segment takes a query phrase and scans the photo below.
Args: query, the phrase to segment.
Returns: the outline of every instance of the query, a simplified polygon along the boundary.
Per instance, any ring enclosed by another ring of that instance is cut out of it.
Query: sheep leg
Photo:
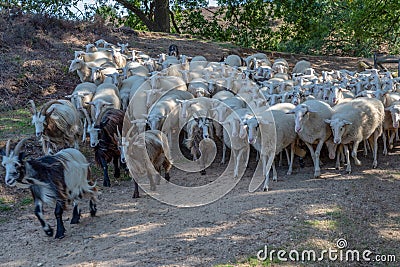
[[[108,174],[108,166],[106,160],[102,158],[100,161],[103,171],[104,180],[103,181],[103,186],[108,187],[110,187],[111,186],[110,181]]]
[[[363,145],[364,143],[364,156],[367,156],[368,154],[368,145],[366,141],[364,139]],[[385,137],[386,139],[386,136]]]
[[[311,144],[307,143],[306,144],[310,151],[310,153],[312,157],[314,165],[314,178],[316,178],[320,177],[320,168],[319,157],[320,151],[322,147],[323,141],[320,141],[317,146],[316,150],[314,151],[313,147]],[[318,150],[318,155],[317,153]]]
[[[114,176],[115,178],[119,178],[120,176],[120,172],[119,159],[118,157],[114,157],[113,159],[114,171]]]
[[[269,181],[269,172],[266,172],[267,158],[266,154],[261,156],[262,165],[263,175],[265,178],[263,187],[263,191],[268,191],[269,189],[268,185]]]
[[[314,178],[320,177],[321,176],[320,165],[321,164],[320,161],[320,152],[323,146],[324,142],[322,139],[321,139],[318,144],[315,151],[315,169]]]
[[[357,152],[360,141],[355,141],[353,147],[352,153],[351,155],[353,158],[355,162],[355,165],[359,166],[361,165],[361,161],[359,160],[358,160],[357,156]]]
[[[57,201],[55,211],[55,215],[57,223],[57,228],[55,238],[61,239],[64,238],[65,234],[65,230],[62,218],[63,211],[62,204],[58,202]]]
[[[156,185],[154,181],[153,177],[149,172],[148,177],[148,178],[150,182],[150,189],[151,191],[155,191],[156,189]]]
[[[235,163],[234,174],[234,178],[238,178],[238,172],[240,160],[243,154],[244,150],[245,149],[240,149],[239,151],[235,149],[234,151],[232,148],[232,150],[234,154]]]
[[[222,157],[220,164],[221,162],[221,164],[225,164],[226,158],[226,146],[227,145],[223,144]]]
[[[394,144],[394,140],[396,133],[394,130],[390,136],[389,143],[389,149],[393,149]]]
[[[275,165],[275,161],[274,160],[272,164],[273,176],[273,181],[277,181],[277,173]]]
[[[53,236],[53,230],[51,226],[44,220],[43,211],[42,201],[39,200],[35,198],[35,202],[34,200],[35,206],[35,214],[39,221],[41,225],[47,236]]]
[[[374,132],[373,139],[373,158],[374,158],[373,162],[373,166],[371,167],[376,168],[377,168],[377,157],[378,145],[379,131],[378,133],[376,129]],[[371,137],[370,139],[372,139]]]
[[[74,200],[73,206],[74,205],[73,211],[73,215],[70,223],[73,224],[78,224],[81,216],[81,212],[78,206],[78,202],[77,204]]]
[[[382,134],[383,144],[384,148],[383,149],[383,155],[387,155],[388,154],[387,145],[387,138],[385,130]]]
[[[135,179],[134,181],[133,179],[134,185],[134,191],[133,198],[139,198],[139,189],[138,184]]]
[[[83,143],[85,143],[86,139],[87,124],[87,121],[85,117],[84,122],[83,129],[82,142]]]
[[[295,143],[292,143],[291,145],[290,160],[288,157],[289,167],[287,173],[287,175],[291,175],[292,173],[293,165],[294,155]],[[288,150],[286,149],[285,149],[286,151]]]
[[[344,145],[344,150],[346,158],[346,162],[347,166],[346,169],[346,171],[349,175],[351,172],[350,156],[350,154],[349,150],[348,145]]]
[[[313,161],[314,167],[315,165],[315,153],[312,145],[308,143],[305,143],[309,150]]]
[[[283,156],[282,150],[279,154],[279,159],[278,166],[281,167],[282,166]]]
[[[267,166],[271,166],[273,163],[274,159],[274,155],[270,155],[268,158],[268,163],[267,160],[267,155],[261,155],[262,164],[263,170],[263,175],[265,178],[263,189],[264,191],[268,191],[269,189],[269,185],[268,187],[269,181],[269,171],[270,169],[267,170]]]
[[[397,142],[400,141],[399,133],[398,129],[399,131],[398,127],[395,131],[396,136],[396,140]]]

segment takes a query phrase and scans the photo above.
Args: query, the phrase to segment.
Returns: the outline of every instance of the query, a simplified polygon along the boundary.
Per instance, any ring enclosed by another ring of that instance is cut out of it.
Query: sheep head
[[[333,140],[335,144],[339,144],[342,142],[342,138],[346,131],[347,125],[351,125],[353,123],[352,122],[342,119],[327,119],[326,118],[325,123],[329,124],[332,130],[333,136]]]

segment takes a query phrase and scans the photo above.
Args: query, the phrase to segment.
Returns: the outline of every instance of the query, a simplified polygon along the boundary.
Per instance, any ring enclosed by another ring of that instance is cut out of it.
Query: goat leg
[[[79,209],[78,204],[74,202],[73,215],[70,223],[73,224],[78,224],[80,219],[81,213],[81,211]]]
[[[53,236],[53,230],[51,226],[44,220],[43,213],[42,202],[39,200],[35,199],[35,214],[41,224],[41,225],[47,236]]]
[[[120,176],[120,172],[119,159],[118,157],[114,157],[113,159],[114,171],[114,176],[115,178],[119,178]]]
[[[139,198],[139,189],[138,184],[133,178],[134,186],[134,191],[133,198]]]
[[[103,169],[104,178],[103,182],[103,186],[108,187],[110,187],[111,186],[110,179],[108,175],[108,168],[106,160],[102,158],[100,162],[101,162],[101,165]]]
[[[58,202],[57,201],[55,211],[55,215],[57,223],[57,229],[56,233],[55,238],[61,239],[65,237],[65,230],[62,218],[63,211],[62,204]]]
[[[93,217],[95,216],[97,211],[96,202],[95,203],[94,199],[90,199],[89,205],[90,211],[91,216]]]

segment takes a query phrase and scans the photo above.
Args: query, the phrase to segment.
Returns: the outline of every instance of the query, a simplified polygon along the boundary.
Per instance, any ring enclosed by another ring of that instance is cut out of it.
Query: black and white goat
[[[168,56],[175,56],[177,59],[179,56],[179,50],[177,45],[173,44],[171,44],[168,49]]]
[[[184,142],[187,148],[189,149],[194,161],[198,161],[201,169],[200,174],[205,176],[206,172],[205,167],[210,162],[210,158],[214,155],[210,152],[214,148],[211,146],[215,142],[209,142],[213,137],[213,125],[211,117],[205,117],[196,112],[193,117],[193,119],[189,120],[186,126],[188,138]],[[203,142],[204,139],[207,142]]]
[[[90,136],[90,145],[94,150],[96,163],[102,167],[104,175],[103,186],[109,187],[111,185],[108,173],[108,163],[113,162],[114,168],[114,177],[116,178],[120,177],[120,167],[119,160],[121,155],[119,150],[117,136],[119,136],[123,126],[124,117],[124,113],[122,110],[111,108],[102,113],[97,121],[92,122],[87,112],[84,111],[89,124],[87,130]]]
[[[86,194],[90,196],[90,210],[91,216],[95,216],[96,212],[97,193],[95,185],[90,185],[88,180],[90,175],[89,165],[85,157],[79,150],[72,148],[63,149],[54,155],[48,155],[34,159],[24,159],[24,153],[20,151],[23,145],[27,139],[23,139],[15,146],[14,150],[10,151],[10,139],[7,143],[5,153],[3,150],[2,166],[6,169],[5,180],[6,185],[11,187],[16,186],[22,188],[29,188],[33,196],[35,207],[35,214],[42,226],[45,232],[49,236],[53,236],[53,228],[44,220],[43,211],[43,203],[51,204],[55,204],[55,215],[57,222],[57,228],[55,238],[63,238],[65,234],[65,230],[62,217],[63,212],[66,208],[66,205],[72,201],[74,206],[71,224],[79,223],[80,217],[80,210],[78,207],[79,200]]]

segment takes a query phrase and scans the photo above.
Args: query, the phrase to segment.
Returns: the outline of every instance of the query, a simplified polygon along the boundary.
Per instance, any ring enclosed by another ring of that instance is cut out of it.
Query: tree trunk
[[[129,10],[133,12],[146,26],[150,31],[166,32],[169,33],[170,31],[169,5],[169,0],[153,0],[154,6],[154,18],[150,18],[146,13],[136,6],[131,1],[127,0],[115,0]]]
[[[165,32],[170,32],[170,26],[169,5],[169,0],[154,0],[155,5],[154,14],[154,21],[158,26],[158,31]]]

